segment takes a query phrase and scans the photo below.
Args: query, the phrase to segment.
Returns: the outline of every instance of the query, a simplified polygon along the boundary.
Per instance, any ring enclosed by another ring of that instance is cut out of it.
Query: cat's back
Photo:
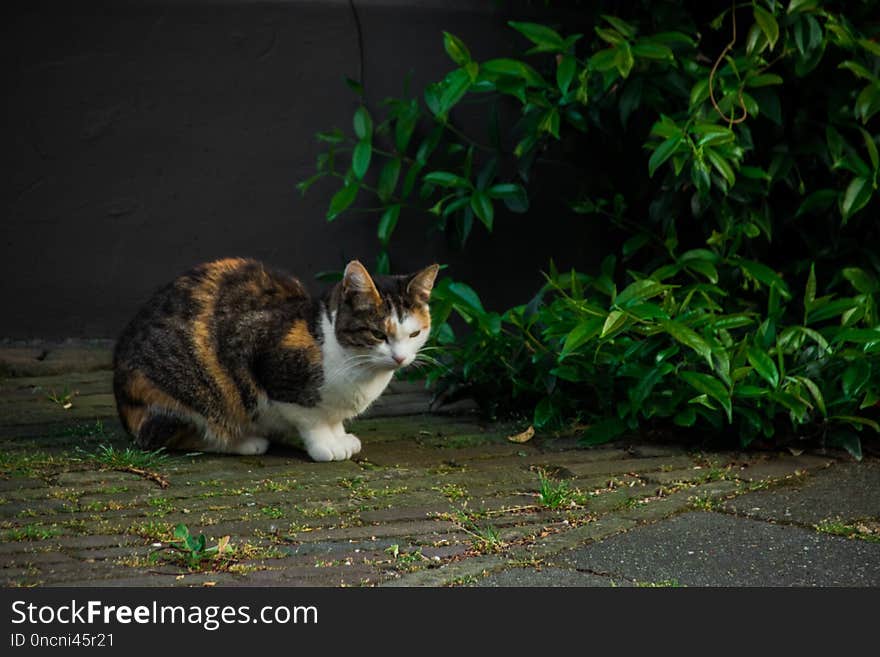
[[[311,323],[311,301],[305,288],[298,279],[266,267],[258,261],[242,258],[228,258],[198,265],[158,290],[141,308],[120,336],[114,354],[114,387],[120,409],[142,403],[172,404],[196,411],[220,423],[234,425],[245,422],[256,403],[259,390],[250,372],[251,364],[264,346],[272,344],[299,319]]]
[[[270,269],[258,261],[244,258],[226,258],[201,264],[189,270],[161,288],[143,305],[118,339],[116,357],[131,354],[133,345],[147,338],[175,332],[185,334],[195,346],[208,342],[220,344],[231,338],[234,333],[251,333],[265,327],[256,326],[276,318],[279,324],[284,324],[311,302],[307,291],[298,279],[285,273]]]

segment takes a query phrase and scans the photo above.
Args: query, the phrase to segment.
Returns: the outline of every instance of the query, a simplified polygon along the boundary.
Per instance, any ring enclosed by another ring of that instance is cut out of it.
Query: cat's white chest
[[[325,316],[322,320],[324,339],[322,346],[324,381],[320,389],[321,400],[318,404],[328,412],[346,419],[361,413],[378,398],[388,385],[393,377],[393,370],[377,370],[367,365],[366,360],[348,353],[338,344],[330,320]]]

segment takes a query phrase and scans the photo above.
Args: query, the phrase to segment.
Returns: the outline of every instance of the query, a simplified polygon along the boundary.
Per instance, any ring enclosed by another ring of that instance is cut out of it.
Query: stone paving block
[[[798,456],[791,456],[787,455],[769,459],[746,465],[738,469],[734,468],[733,473],[737,478],[751,482],[780,479],[794,475],[799,472],[804,473],[827,467],[835,461],[831,458],[805,454]]]
[[[740,515],[774,521],[813,525],[826,520],[839,520],[848,522],[871,518],[880,520],[880,462],[868,461],[862,463],[846,462],[837,463],[789,486],[772,488],[748,493],[725,502],[723,507],[726,511]]]
[[[653,524],[644,526],[570,552],[561,560],[565,565],[586,571],[643,582],[674,582],[689,586],[880,586],[880,544],[831,536],[796,527],[777,525],[718,513],[690,512]]]
[[[494,572],[472,585],[479,587],[598,587],[632,586],[631,582],[600,575],[582,572],[572,569],[553,567],[543,567],[539,569],[531,568],[513,568]]]

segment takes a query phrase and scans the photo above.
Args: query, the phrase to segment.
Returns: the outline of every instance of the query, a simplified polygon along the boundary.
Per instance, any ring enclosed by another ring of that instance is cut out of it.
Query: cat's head
[[[436,263],[410,275],[372,277],[361,263],[355,260],[348,264],[335,296],[337,300],[333,325],[337,341],[345,349],[363,355],[364,364],[380,369],[397,369],[411,364],[427,340],[432,325],[428,303],[439,267]]]

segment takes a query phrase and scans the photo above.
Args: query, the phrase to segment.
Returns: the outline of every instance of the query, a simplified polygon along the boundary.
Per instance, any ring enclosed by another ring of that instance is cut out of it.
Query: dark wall
[[[144,2],[25,4],[7,16],[2,35],[6,113],[0,156],[5,174],[0,182],[3,228],[0,246],[0,338],[113,337],[154,288],[198,262],[231,254],[256,257],[300,275],[310,286],[317,271],[339,269],[352,257],[372,263],[376,255],[375,219],[353,214],[328,225],[323,218],[333,185],[318,186],[301,199],[294,185],[312,173],[319,148],[313,136],[316,131],[349,124],[357,101],[341,79],[359,75],[360,59],[355,21],[348,2]],[[406,216],[392,246],[395,270],[406,271],[435,260],[450,263],[450,275],[473,283],[493,306],[521,302],[541,282],[538,272],[552,255],[563,263],[599,257],[597,242],[582,227],[560,239],[554,226],[570,225],[571,217],[560,217],[552,186],[536,192],[545,198],[530,215],[500,215],[493,238],[478,230],[465,253],[449,252],[442,238],[425,239],[424,217]],[[506,16],[495,2],[382,2],[356,1],[363,32],[364,74],[370,104],[400,92],[405,73],[414,70],[414,86],[440,78],[451,66],[442,48],[441,30],[449,30],[465,39],[477,59],[514,53],[519,37],[503,26]]]

